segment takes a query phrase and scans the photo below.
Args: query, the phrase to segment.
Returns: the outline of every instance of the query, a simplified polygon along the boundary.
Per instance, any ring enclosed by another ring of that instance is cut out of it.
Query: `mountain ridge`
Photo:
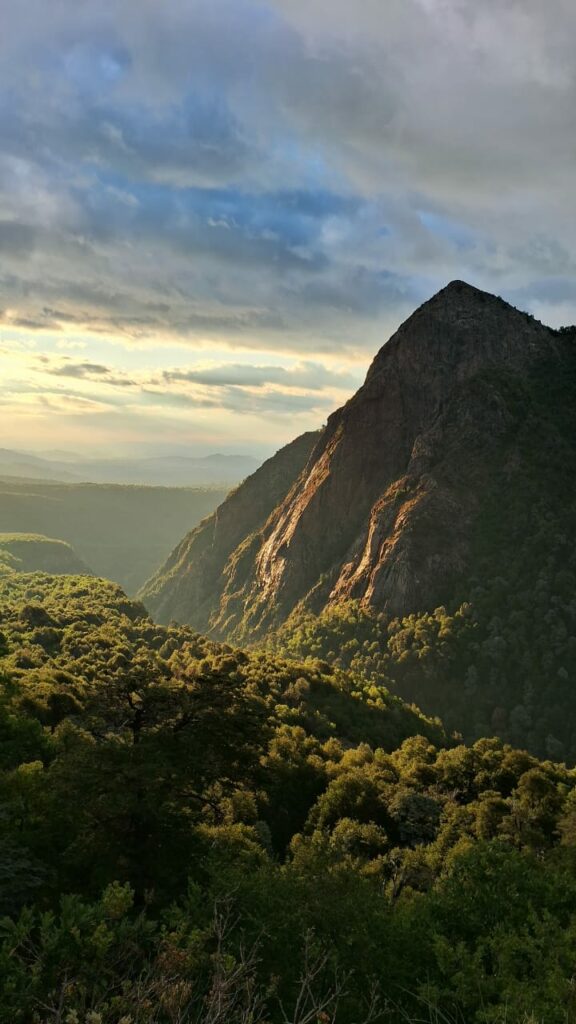
[[[191,594],[192,578],[204,610],[198,619],[198,602],[174,600],[170,590],[175,581],[160,574],[143,594],[153,613],[183,618],[198,628],[211,628],[215,635],[242,638],[257,635],[285,620],[302,602],[319,611],[332,602],[353,598],[390,615],[404,614],[442,602],[452,582],[470,568],[474,526],[496,470],[503,460],[512,473],[522,471],[523,460],[514,449],[513,435],[522,417],[522,399],[530,409],[529,386],[537,365],[559,365],[575,349],[571,341],[500,299],[460,281],[453,281],[417,309],[377,353],[359,391],[329,418],[306,463],[264,523],[252,524],[236,552],[228,552],[220,567],[226,581],[217,598],[205,586],[193,558],[180,564]],[[516,391],[527,391],[519,401]]]

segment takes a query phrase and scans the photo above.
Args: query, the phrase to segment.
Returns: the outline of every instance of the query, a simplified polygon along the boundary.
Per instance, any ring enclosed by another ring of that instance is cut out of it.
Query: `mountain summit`
[[[248,637],[285,620],[302,603],[316,611],[350,597],[391,616],[422,610],[451,598],[460,581],[476,569],[479,550],[492,542],[483,533],[488,508],[505,499],[507,485],[534,486],[534,496],[546,489],[545,479],[534,470],[531,446],[557,448],[565,443],[566,418],[576,396],[566,382],[573,380],[575,344],[569,333],[553,331],[499,298],[455,280],[415,311],[377,354],[359,391],[329,418],[326,428],[317,435],[306,435],[285,448],[233,492],[214,515],[185,539],[159,574],[148,584],[143,595],[151,611],[163,620],[174,618],[220,636]]]

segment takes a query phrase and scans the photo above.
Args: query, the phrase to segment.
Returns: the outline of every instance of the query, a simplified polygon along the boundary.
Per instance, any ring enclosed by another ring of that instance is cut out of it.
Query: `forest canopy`
[[[0,580],[2,651],[0,798],[1,1022],[78,1021],[82,1024],[191,1021],[243,1022],[413,1020],[442,1011],[447,1021],[528,1021],[564,1022],[573,997],[570,965],[576,952],[576,772],[491,738],[468,746],[352,665],[345,671],[313,656],[301,661],[269,651],[245,651],[207,640],[186,627],[157,625],[113,583],[86,577],[10,573]]]

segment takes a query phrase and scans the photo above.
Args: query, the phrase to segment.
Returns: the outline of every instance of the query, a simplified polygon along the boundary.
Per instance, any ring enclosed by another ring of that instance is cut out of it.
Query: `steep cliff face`
[[[194,548],[180,549],[163,573],[164,604],[157,606],[145,595],[151,610],[163,615],[178,591],[178,615],[198,628],[210,627],[219,635],[249,636],[284,619],[303,600],[316,609],[349,596],[394,615],[424,608],[443,599],[456,578],[467,570],[475,522],[496,465],[513,473],[519,455],[514,449],[514,428],[525,413],[518,395],[523,383],[539,364],[561,359],[566,340],[501,300],[461,282],[453,282],[417,310],[376,355],[363,386],[345,406],[332,415],[292,486],[273,504],[260,503],[251,514],[251,494],[242,495],[242,515],[235,514],[240,491],[228,501],[227,513],[235,523],[222,544],[215,531],[221,511],[201,529],[208,531],[224,575],[216,601],[209,574],[200,571]],[[194,588],[184,584],[194,576]]]
[[[248,547],[277,505],[283,501],[305,465],[321,432],[308,432],[284,447],[234,490],[218,508],[183,539],[162,568],[150,579],[140,594],[158,621],[190,622],[197,629],[207,631],[221,605],[227,581],[227,568],[230,557],[235,555],[234,566],[238,564],[242,550]]]

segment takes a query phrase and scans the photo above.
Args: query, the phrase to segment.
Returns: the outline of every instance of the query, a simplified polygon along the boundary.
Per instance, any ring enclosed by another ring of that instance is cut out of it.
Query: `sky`
[[[0,446],[39,451],[55,448],[103,454],[222,451],[266,455],[304,430],[316,428],[357,389],[374,354],[414,308],[455,277],[501,295],[553,326],[576,322],[576,5],[570,0],[210,0],[5,0],[0,37]]]

